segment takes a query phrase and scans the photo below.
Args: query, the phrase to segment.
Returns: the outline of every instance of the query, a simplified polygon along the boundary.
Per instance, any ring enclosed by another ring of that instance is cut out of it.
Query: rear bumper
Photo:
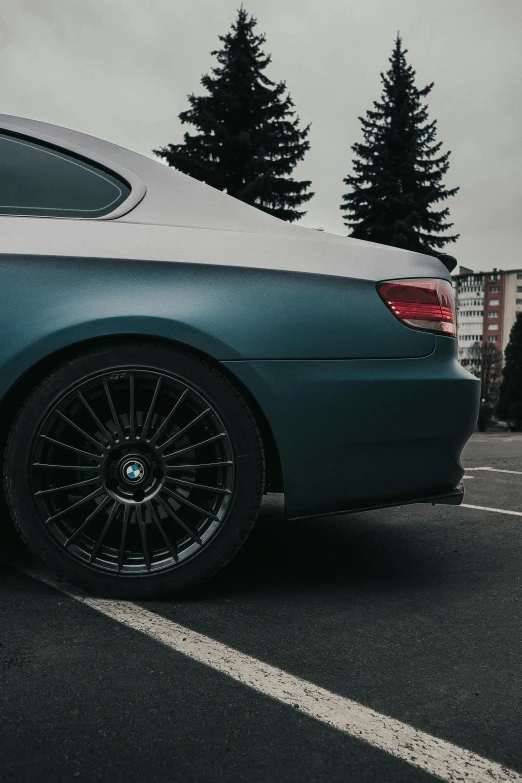
[[[457,487],[464,473],[460,460],[462,449],[477,425],[480,382],[457,363],[455,339],[437,336],[435,351],[427,357],[408,359],[225,362],[226,366],[250,389],[264,411],[275,437],[282,465],[287,515],[293,518],[315,516],[418,502],[448,502],[459,495]]]

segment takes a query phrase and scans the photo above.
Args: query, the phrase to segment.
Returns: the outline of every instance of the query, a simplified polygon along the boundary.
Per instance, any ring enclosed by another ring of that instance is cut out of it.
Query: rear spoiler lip
[[[426,499],[420,502],[426,503],[430,503],[433,505],[439,504],[454,505],[459,505],[462,503],[464,496],[464,488],[462,483],[459,483],[454,489],[437,497]]]
[[[456,268],[458,262],[455,257],[448,254],[442,253],[438,253],[437,257],[443,264],[450,273]]]
[[[331,517],[374,510],[417,504],[431,504],[460,505],[464,497],[464,488],[462,483],[458,483],[453,489],[444,493],[426,497],[395,500],[388,502],[384,502],[377,505],[370,505],[351,508],[325,513],[305,514],[287,518],[292,521],[296,520]]]

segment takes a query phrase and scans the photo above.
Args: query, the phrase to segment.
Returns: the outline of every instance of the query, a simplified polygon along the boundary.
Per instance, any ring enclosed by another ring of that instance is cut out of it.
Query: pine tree
[[[494,344],[487,342],[475,342],[466,352],[466,357],[462,360],[462,364],[481,381],[481,392],[480,396],[483,404],[496,406],[498,402],[500,382],[500,370],[502,362],[502,354]]]
[[[434,255],[448,242],[455,242],[459,235],[442,235],[454,225],[448,222],[449,211],[448,207],[436,210],[433,206],[455,194],[459,188],[446,189],[442,181],[449,167],[449,152],[441,153],[442,142],[436,142],[436,121],[428,122],[428,109],[423,99],[432,91],[433,83],[419,90],[415,85],[415,70],[406,61],[407,50],[403,49],[401,36],[397,34],[388,72],[381,74],[383,90],[380,102],[374,102],[372,110],[368,110],[365,118],[361,117],[364,142],[354,144],[352,149],[357,157],[352,161],[354,173],[343,180],[350,190],[343,196],[341,210],[346,213],[344,219],[353,237]]]
[[[198,96],[191,94],[188,98],[190,108],[179,115],[182,123],[194,126],[196,133],[185,133],[183,144],[171,144],[153,151],[171,166],[266,212],[289,222],[295,221],[306,213],[298,209],[314,195],[308,190],[312,182],[294,180],[290,175],[298,162],[302,160],[310,145],[308,139],[309,125],[302,129],[284,82],[274,83],[264,73],[272,57],[262,52],[265,36],[253,32],[258,21],[241,7],[230,31],[220,38],[222,49],[211,52],[218,62],[211,75],[204,75],[200,81],[208,94]]]
[[[510,332],[510,339],[505,351],[505,365],[503,370],[498,412],[501,417],[512,421],[516,429],[522,429],[522,313],[518,313],[517,318]]]

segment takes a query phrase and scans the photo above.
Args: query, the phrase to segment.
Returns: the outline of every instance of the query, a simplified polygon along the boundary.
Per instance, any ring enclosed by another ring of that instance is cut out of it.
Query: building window
[[[517,293],[522,293],[522,286],[517,286]]]
[[[491,274],[489,277],[489,278],[491,281],[495,281],[499,280],[499,274]]]
[[[488,336],[488,342],[491,343],[496,343],[498,340],[498,336],[494,335],[495,336]]]
[[[516,300],[516,304],[518,305],[522,305],[522,299],[517,298]]]
[[[489,301],[489,306],[492,306],[499,305],[499,299],[493,299]]]
[[[489,324],[487,329],[491,331],[498,330],[498,324]]]
[[[517,280],[522,280],[522,273],[518,273],[517,276]]]
[[[499,312],[497,311],[489,311],[488,313],[488,317],[491,318],[498,318],[499,316]]]

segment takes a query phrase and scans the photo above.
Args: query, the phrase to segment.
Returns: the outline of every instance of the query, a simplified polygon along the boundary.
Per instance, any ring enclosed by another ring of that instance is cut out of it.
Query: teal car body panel
[[[460,460],[461,451],[476,426],[476,414],[479,402],[479,384],[457,361],[456,340],[437,335],[434,350],[429,356],[408,359],[230,362],[225,363],[255,394],[268,418],[278,444],[284,471],[285,499],[289,515],[294,517],[335,513],[444,495],[457,485],[464,472]]]
[[[452,278],[438,259],[290,226],[142,156],[68,130],[0,116],[0,126],[57,145],[126,176],[132,187],[131,204],[124,203],[103,219],[67,219],[0,215],[2,234],[0,242],[0,404],[17,399],[17,390],[35,368],[94,339],[138,335],[175,341],[219,364],[256,402],[269,425],[281,464],[287,515],[298,517],[421,500],[453,491],[463,474],[459,454],[476,425],[480,382],[458,364],[456,339],[408,328],[397,320],[376,293],[378,281],[411,278]]]
[[[0,278],[13,294],[5,299],[0,318],[3,341],[0,369],[0,396],[6,393],[33,365],[60,349],[95,338],[129,334],[163,337],[191,347],[220,361],[255,396],[271,427],[281,458],[287,513],[291,516],[328,513],[414,497],[420,498],[450,491],[464,474],[458,457],[475,424],[479,384],[457,363],[455,339],[408,329],[397,321],[382,304],[372,282],[320,278],[255,270],[230,270],[216,267],[84,259],[0,257]]]
[[[382,304],[371,281],[265,270],[126,260],[31,257],[16,258],[0,255],[0,272],[3,288],[10,291],[3,304],[0,315],[3,343],[0,355],[0,394],[36,361],[70,344],[96,337],[118,334],[146,334],[169,338],[188,345],[221,361],[242,359],[387,358],[428,355],[434,349],[435,335],[404,328]]]

